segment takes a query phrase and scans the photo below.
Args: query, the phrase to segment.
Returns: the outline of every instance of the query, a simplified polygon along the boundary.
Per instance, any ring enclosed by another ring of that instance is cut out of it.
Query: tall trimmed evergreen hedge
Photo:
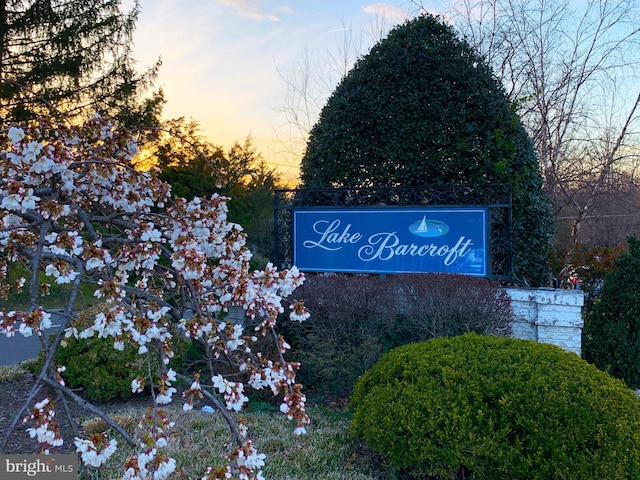
[[[311,134],[301,168],[302,186],[308,188],[511,184],[515,200],[513,209],[515,269],[517,275],[533,285],[546,284],[548,279],[547,256],[551,225],[551,215],[542,187],[542,181],[533,145],[520,120],[489,67],[466,42],[458,38],[452,29],[435,17],[427,15],[409,21],[393,30],[354,66],[332,94]]]
[[[628,251],[622,254],[616,261],[616,269],[606,276],[600,295],[586,320],[583,335],[583,349],[585,359],[599,368],[624,381],[633,388],[640,389],[640,240],[632,236],[628,240],[629,246]]]

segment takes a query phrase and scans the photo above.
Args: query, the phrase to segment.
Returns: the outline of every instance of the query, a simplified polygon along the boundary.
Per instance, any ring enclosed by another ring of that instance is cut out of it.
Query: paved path
[[[14,337],[8,338],[4,335],[0,335],[0,366],[14,365],[21,362],[29,359],[36,358],[40,350],[40,344],[39,340],[36,336],[28,337],[23,337],[21,334],[17,333]]]
[[[30,337],[25,337],[17,331],[14,337],[8,338],[3,334],[0,334],[0,366],[14,365],[23,361],[36,358],[40,350],[40,343],[39,339],[35,334]],[[52,313],[52,321],[53,327],[44,331],[47,336],[56,332],[59,319],[55,313]]]

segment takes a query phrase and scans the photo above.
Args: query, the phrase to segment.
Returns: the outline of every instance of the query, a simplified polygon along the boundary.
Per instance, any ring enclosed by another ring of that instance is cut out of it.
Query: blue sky
[[[134,37],[133,55],[141,70],[160,57],[163,63],[156,86],[163,88],[167,101],[164,118],[186,117],[195,119],[201,124],[203,133],[216,144],[226,147],[251,135],[255,145],[267,160],[280,166],[286,176],[295,175],[295,163],[289,159],[276,135],[285,120],[279,109],[283,108],[285,85],[281,72],[293,69],[306,55],[325,56],[327,51],[338,51],[336,44],[343,41],[345,27],[361,44],[362,54],[366,53],[381,30],[403,22],[414,8],[409,0],[391,0],[380,2],[361,0],[141,0],[141,11]],[[132,0],[124,0],[124,9]]]

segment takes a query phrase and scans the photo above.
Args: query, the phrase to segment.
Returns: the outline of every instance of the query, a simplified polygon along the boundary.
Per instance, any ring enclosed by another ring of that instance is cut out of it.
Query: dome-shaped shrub
[[[513,479],[625,479],[640,478],[640,404],[635,394],[620,381],[600,371],[577,356],[554,346],[527,341],[470,334],[453,338],[432,340],[400,347],[389,352],[357,382],[350,403],[355,411],[351,429],[389,464],[418,478]]]
[[[543,181],[533,144],[500,83],[485,60],[441,18],[425,14],[396,27],[357,62],[336,88],[322,110],[318,121],[311,131],[306,151],[301,163],[301,185],[307,188],[457,185],[489,186],[499,184],[511,185],[513,192],[513,233],[514,267],[516,275],[532,285],[545,285],[548,281],[547,261],[550,235],[553,229],[552,217],[543,188]]]

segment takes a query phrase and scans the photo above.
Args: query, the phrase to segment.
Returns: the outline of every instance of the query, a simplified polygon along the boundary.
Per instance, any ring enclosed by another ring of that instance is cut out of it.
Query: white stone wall
[[[559,346],[566,350],[581,355],[583,321],[581,311],[584,301],[584,293],[580,290],[507,288],[506,291],[511,298],[511,304],[516,318],[512,326],[512,336],[516,338],[527,339]]]

